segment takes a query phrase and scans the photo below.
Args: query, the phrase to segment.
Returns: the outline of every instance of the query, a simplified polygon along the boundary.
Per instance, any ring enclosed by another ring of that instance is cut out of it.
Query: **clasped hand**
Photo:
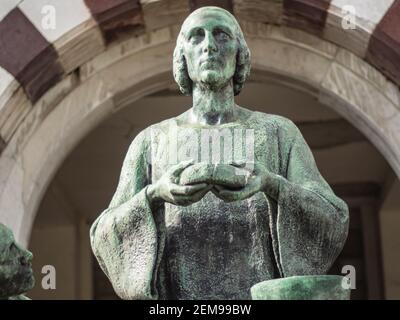
[[[263,190],[269,173],[265,167],[258,163],[253,163],[252,170],[246,169],[246,162],[233,162],[229,164],[233,166],[250,172],[245,186],[239,189],[232,189],[222,185],[206,183],[200,183],[189,185],[183,185],[179,184],[180,175],[183,171],[194,163],[193,160],[181,162],[168,169],[155,184],[149,186],[148,195],[152,202],[167,202],[179,206],[187,206],[201,200],[210,190],[219,198],[226,202],[230,202],[247,199],[256,193]]]

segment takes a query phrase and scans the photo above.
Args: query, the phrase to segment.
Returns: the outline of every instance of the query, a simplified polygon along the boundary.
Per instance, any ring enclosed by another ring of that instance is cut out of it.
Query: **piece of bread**
[[[213,185],[219,185],[234,189],[240,189],[244,187],[247,183],[247,181],[251,173],[247,170],[240,168],[227,164],[217,164],[213,176]]]
[[[201,163],[197,163],[192,165],[187,168],[181,173],[179,183],[182,185],[191,185],[201,183],[206,183],[214,185],[219,185],[234,189],[239,189],[245,186],[248,178],[250,174],[247,170],[235,167],[231,165],[227,164],[215,164]]]

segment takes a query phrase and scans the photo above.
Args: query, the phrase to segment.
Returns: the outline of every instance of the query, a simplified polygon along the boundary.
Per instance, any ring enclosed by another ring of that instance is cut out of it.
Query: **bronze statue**
[[[29,299],[22,294],[33,288],[34,284],[34,280],[32,268],[31,266],[32,254],[18,245],[15,241],[12,231],[4,225],[0,223],[0,300],[4,299],[15,300],[24,300]]]
[[[126,299],[251,299],[250,287],[265,280],[301,275],[325,274],[340,252],[347,237],[348,225],[348,209],[346,204],[336,196],[318,171],[312,154],[298,128],[289,120],[280,116],[251,111],[235,104],[234,96],[239,94],[250,72],[250,52],[238,23],[229,12],[217,7],[203,7],[193,12],[185,21],[178,37],[173,60],[174,77],[182,92],[193,97],[193,105],[188,111],[174,118],[155,124],[139,133],[129,148],[123,166],[118,187],[108,208],[100,215],[91,228],[91,245],[100,265],[120,297]]]

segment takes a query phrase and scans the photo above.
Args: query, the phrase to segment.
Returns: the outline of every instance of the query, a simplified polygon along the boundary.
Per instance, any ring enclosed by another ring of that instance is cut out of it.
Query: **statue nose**
[[[26,250],[17,244],[16,245],[17,248],[20,252],[21,256],[19,257],[19,261],[21,265],[30,265],[31,262],[33,258],[33,254],[30,251]]]
[[[19,261],[20,259],[20,264],[26,266],[30,266],[33,258],[33,254],[31,252],[27,251],[20,257]]]
[[[214,52],[218,51],[216,49],[216,47],[212,46],[207,46],[204,48],[204,52]]]
[[[213,36],[211,34],[207,34],[206,37],[204,46],[203,51],[206,52],[216,52],[217,50],[217,49]]]

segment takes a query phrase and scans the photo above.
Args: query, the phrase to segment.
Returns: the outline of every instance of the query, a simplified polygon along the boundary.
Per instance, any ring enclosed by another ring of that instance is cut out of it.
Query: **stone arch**
[[[12,227],[18,240],[26,245],[37,208],[49,182],[64,158],[87,133],[110,114],[145,95],[165,88],[172,84],[171,67],[172,52],[180,23],[194,1],[181,1],[174,6],[171,1],[121,1],[117,4],[97,8],[94,1],[80,1],[58,2],[54,0],[39,0],[45,4],[52,4],[61,10],[74,10],[75,17],[56,32],[41,30],[40,19],[31,0],[7,2],[14,3],[0,18],[0,34],[10,40],[16,30],[25,30],[30,37],[39,41],[35,52],[25,52],[18,60],[19,64],[9,62],[14,47],[23,49],[24,39],[17,39],[16,43],[0,53],[0,128],[2,151],[0,155],[0,220]],[[361,3],[373,5],[377,2],[353,0],[349,1],[359,8],[354,31],[342,34],[340,0],[322,2],[308,1],[238,1],[228,1],[231,9],[239,19],[252,52],[254,81],[277,81],[309,92],[347,118],[367,136],[383,154],[400,177],[400,96],[398,88],[396,39],[391,34],[391,15],[399,10],[399,6],[392,0],[382,1],[372,17]],[[385,51],[381,48],[394,43],[393,50]],[[382,53],[379,57],[373,56],[377,49]]]

